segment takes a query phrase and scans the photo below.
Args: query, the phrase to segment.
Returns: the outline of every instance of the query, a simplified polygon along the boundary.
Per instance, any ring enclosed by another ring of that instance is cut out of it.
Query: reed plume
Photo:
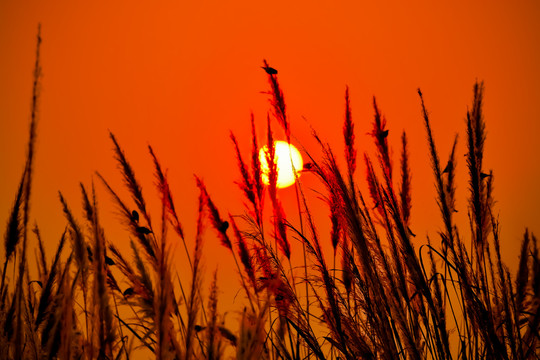
[[[352,114],[350,104],[349,92],[349,88],[346,86],[345,97],[345,118],[343,128],[343,133],[345,145],[345,155],[347,166],[348,174],[351,182],[356,169],[356,152],[355,145],[354,124],[352,120]]]
[[[207,191],[206,187],[204,183],[199,177],[195,176],[196,183],[201,193],[205,205],[209,212],[209,217],[212,225],[217,232],[221,242],[223,246],[227,248],[232,251],[232,244],[227,232],[228,226],[229,228],[229,223],[221,218],[219,211],[210,197]]]
[[[287,138],[288,142],[290,142],[290,128],[286,113],[286,107],[283,93],[279,85],[277,77],[277,71],[266,71],[268,76],[268,80],[272,90],[268,93],[271,95],[270,103],[274,111],[274,115],[284,130]],[[267,69],[271,69],[267,61],[263,59],[264,66],[263,68]]]

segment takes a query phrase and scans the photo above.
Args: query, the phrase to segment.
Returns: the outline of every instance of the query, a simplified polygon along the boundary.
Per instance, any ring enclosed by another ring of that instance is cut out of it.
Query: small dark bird
[[[285,298],[281,295],[276,295],[275,298],[276,301],[280,301],[284,299]]]
[[[453,169],[453,165],[451,161],[448,161],[448,162],[444,170],[443,169],[443,173],[447,173],[449,172],[452,167]]]
[[[275,75],[279,72],[277,70],[271,67],[267,66],[263,66],[262,68],[264,69],[267,74],[271,75]]]
[[[115,263],[110,257],[106,256],[105,255],[105,260],[106,264],[111,266],[115,265]]]
[[[309,162],[308,162],[303,165],[303,170],[308,171],[312,170],[314,166],[313,163]]]
[[[152,233],[152,231],[145,227],[137,227],[136,230],[137,232],[142,234],[147,235],[151,233]]]
[[[383,132],[382,130],[381,137],[382,139],[386,138],[388,136],[389,130],[384,130]]]
[[[217,230],[223,234],[225,234],[229,226],[229,223],[227,221],[223,221]]]
[[[205,329],[205,327],[199,325],[195,325],[194,328],[195,331],[198,332],[199,332]]]
[[[481,173],[480,176],[481,179],[485,179],[485,178],[493,176],[491,174]]]
[[[135,210],[133,210],[131,214],[131,218],[134,222],[138,222],[139,220],[139,215],[137,211]]]
[[[133,288],[129,287],[131,288],[127,288],[123,293],[124,296],[127,297],[131,295],[133,295],[134,291]]]

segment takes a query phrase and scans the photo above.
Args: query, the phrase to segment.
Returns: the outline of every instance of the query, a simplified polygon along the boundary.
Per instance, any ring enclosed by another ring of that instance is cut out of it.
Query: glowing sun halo
[[[277,166],[277,182],[276,186],[279,188],[284,188],[292,185],[295,181],[295,177],[293,169],[293,166],[299,176],[303,166],[302,158],[300,152],[292,145],[284,141],[275,141],[275,162]],[[266,145],[259,150],[259,158],[261,165],[262,176],[261,177],[264,184],[268,185],[269,181],[268,177],[269,169],[266,157],[266,153],[268,149]]]

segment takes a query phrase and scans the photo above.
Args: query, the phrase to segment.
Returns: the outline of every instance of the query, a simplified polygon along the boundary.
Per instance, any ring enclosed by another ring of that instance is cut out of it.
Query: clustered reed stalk
[[[295,188],[298,222],[286,216],[278,188],[272,121],[277,121],[290,143],[292,132],[276,70],[264,61],[273,113],[267,117],[267,156],[269,185],[263,186],[255,118],[251,116],[252,133],[250,163],[245,162],[238,139],[230,133],[241,177],[238,184],[247,204],[246,214],[223,217],[201,177],[194,177],[200,193],[195,238],[186,238],[166,173],[152,147],[148,150],[154,166],[155,186],[162,205],[158,222],[153,218],[134,170],[114,134],[110,134],[114,153],[130,199],[115,190],[99,172],[95,175],[113,201],[130,240],[131,254],[126,254],[107,238],[100,221],[102,214],[93,182],[89,188],[81,184],[83,220],[78,220],[61,193],[59,197],[67,223],[52,260],[48,263],[38,225],[32,229],[38,244],[36,251],[37,276],[29,271],[27,250],[40,78],[40,34],[38,30],[29,142],[26,163],[4,233],[5,256],[0,285],[0,357],[22,359],[132,359],[152,355],[159,359],[320,359],[537,359],[540,352],[540,261],[536,236],[525,230],[515,280],[501,258],[501,238],[493,198],[494,174],[483,167],[486,126],[482,114],[483,84],[474,84],[472,109],[466,113],[467,143],[466,163],[469,176],[468,210],[471,239],[466,242],[452,215],[456,210],[456,135],[446,166],[442,168],[423,94],[418,90],[435,182],[436,198],[442,217],[442,230],[423,245],[411,229],[412,184],[407,135],[402,132],[398,176],[394,169],[386,120],[375,100],[371,135],[376,146],[376,160],[363,153],[369,198],[364,198],[359,186],[355,137],[349,89],[345,91],[344,137],[346,169],[342,171],[331,147],[313,132],[323,154],[319,159],[306,152],[310,164],[304,169],[319,179],[327,192],[320,195],[329,207],[330,234],[321,233],[297,172]],[[205,299],[203,253],[204,243],[215,235],[234,258],[247,306],[240,312],[238,328],[232,331],[219,311],[218,278],[215,272]],[[173,267],[172,250],[181,239],[189,272],[180,274]],[[290,239],[302,242],[302,254],[295,254]],[[208,223],[216,235],[204,234]],[[332,252],[327,255],[325,242],[332,245]],[[332,256],[332,268],[326,257]],[[265,207],[266,195],[271,202]]]

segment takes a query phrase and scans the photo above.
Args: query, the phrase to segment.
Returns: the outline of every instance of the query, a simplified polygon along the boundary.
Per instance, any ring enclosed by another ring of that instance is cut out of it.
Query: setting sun
[[[292,185],[295,181],[295,175],[293,169],[293,165],[299,176],[303,166],[302,156],[296,147],[284,141],[275,141],[275,163],[276,161],[278,175],[277,180],[277,188],[284,188]],[[259,157],[261,165],[263,183],[264,182],[267,186],[269,182],[268,177],[269,168],[266,157],[266,153],[269,149],[265,146],[259,150]]]

